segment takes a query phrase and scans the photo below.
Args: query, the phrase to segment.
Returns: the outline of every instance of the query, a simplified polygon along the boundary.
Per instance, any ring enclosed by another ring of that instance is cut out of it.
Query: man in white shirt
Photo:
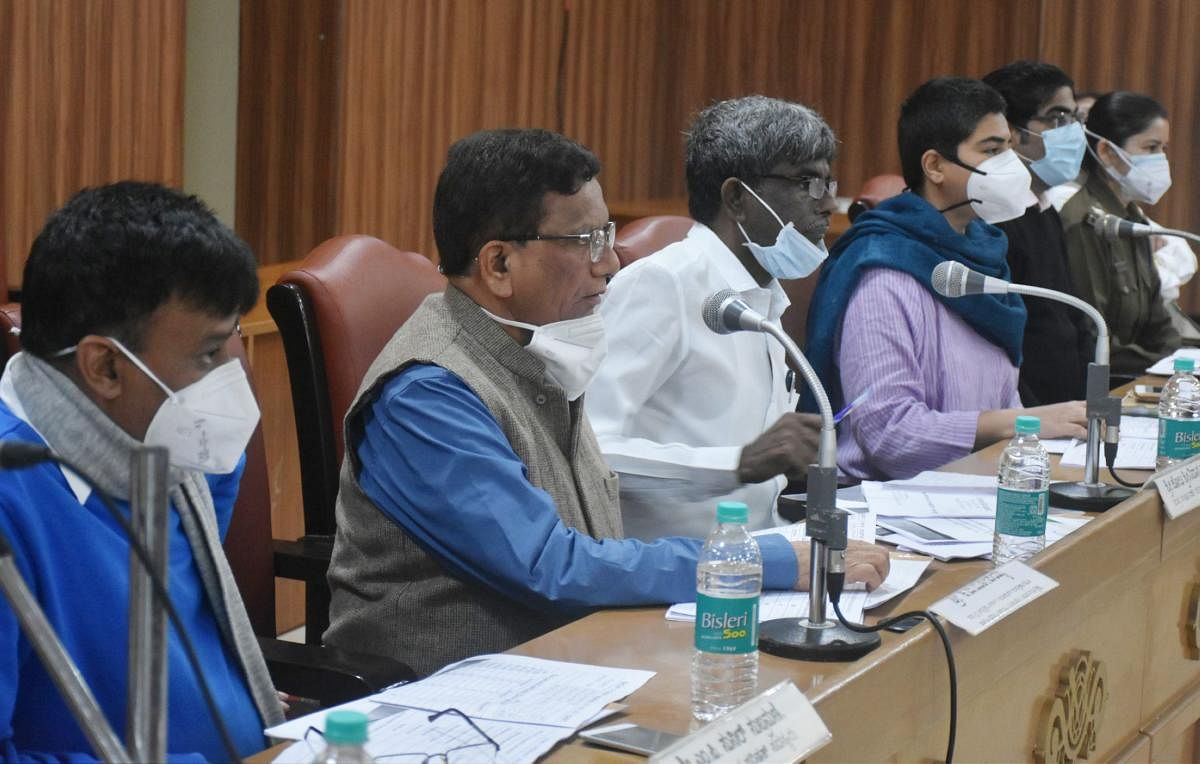
[[[825,256],[823,238],[835,208],[836,182],[829,176],[837,145],[832,131],[817,113],[799,104],[753,95],[714,104],[697,115],[687,138],[686,165],[690,215],[697,221],[686,238],[624,268],[613,278],[602,306],[610,352],[587,392],[586,409],[606,460],[620,475],[620,500],[626,536],[645,539],[678,534],[704,537],[712,527],[717,501],[744,501],[749,507],[751,529],[775,525],[775,501],[789,479],[802,479],[815,457],[820,424],[817,416],[795,413],[801,381],[788,371],[783,348],[766,334],[745,332],[717,335],[702,320],[703,301],[716,291],[731,289],[760,314],[777,323],[789,303],[778,279],[801,278],[813,273]]]

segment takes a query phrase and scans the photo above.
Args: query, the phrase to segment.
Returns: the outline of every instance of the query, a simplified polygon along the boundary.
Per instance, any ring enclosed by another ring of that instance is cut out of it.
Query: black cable
[[[950,687],[950,704],[949,731],[945,764],[952,764],[956,738],[957,716],[957,673],[951,645],[944,628],[933,614],[920,610],[905,613],[882,620],[872,627],[849,622],[840,611],[839,603],[842,586],[841,582],[835,585],[831,580],[829,588],[829,593],[833,608],[841,624],[851,631],[859,633],[872,633],[880,631],[904,619],[915,617],[924,618],[933,626],[940,638],[946,655]],[[844,579],[844,573],[840,578]]]
[[[1111,465],[1108,468],[1110,476],[1119,484],[1125,487],[1133,489],[1139,489],[1145,485],[1145,481],[1138,483],[1128,482],[1120,477]]]
[[[1114,469],[1118,448],[1118,444],[1104,443],[1104,450],[1110,476],[1119,484],[1127,488],[1138,489],[1144,486],[1145,482],[1139,483],[1128,482],[1120,477]]]
[[[11,442],[3,444],[7,451],[6,457],[20,459],[23,453],[28,463],[19,465],[4,465],[13,467],[32,466],[34,456],[38,457],[36,461],[54,461],[68,468],[86,482],[99,498],[108,513],[121,527],[128,539],[131,548],[150,578],[153,591],[166,610],[190,665],[200,685],[200,691],[231,762],[242,762],[237,749],[219,711],[213,695],[201,669],[200,663],[193,644],[161,578],[154,569],[147,551],[142,543],[138,540],[130,523],[117,508],[110,497],[86,472],[70,461],[49,449],[31,444],[19,444],[30,448],[23,452],[13,448],[18,444]]]

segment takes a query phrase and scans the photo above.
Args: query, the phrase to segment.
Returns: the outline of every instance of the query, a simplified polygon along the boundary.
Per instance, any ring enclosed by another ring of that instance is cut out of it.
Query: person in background
[[[1097,99],[1102,93],[1095,91],[1088,90],[1076,92],[1075,97],[1077,109],[1076,116],[1081,123],[1086,123],[1091,109]]]
[[[1072,81],[1065,72],[1052,64],[1018,60],[988,74],[982,79],[1005,98],[1007,119],[1016,153],[1029,167],[1036,201],[1020,217],[996,224],[1008,237],[1007,259],[1013,282],[1074,294],[1061,220],[1045,193],[1050,187],[1074,180],[1079,172],[1086,147],[1085,133],[1077,120]],[[1019,390],[1023,404],[1030,406],[1084,398],[1088,363],[1094,359],[1096,333],[1091,319],[1077,309],[1048,299],[1025,297],[1027,319],[1022,347],[1023,355],[1019,373]]]
[[[1111,342],[1110,365],[1115,374],[1135,376],[1159,359],[1171,353],[1180,346],[1180,336],[1163,304],[1160,278],[1153,259],[1152,244],[1148,238],[1105,240],[1084,219],[1093,208],[1141,223],[1148,222],[1139,204],[1156,204],[1171,185],[1170,168],[1166,152],[1170,133],[1166,110],[1150,96],[1119,90],[1098,98],[1090,113],[1088,127],[1089,151],[1084,163],[1088,175],[1080,190],[1063,205],[1061,212],[1073,281],[1080,296],[1098,309],[1107,321]]]
[[[1016,295],[980,295],[955,299],[938,296],[930,286],[931,271],[943,261],[959,262],[986,275],[1008,280],[1007,239],[993,223],[1020,217],[1033,201],[1029,173],[1012,149],[1003,96],[979,80],[944,77],[919,86],[902,105],[898,128],[899,154],[908,190],[863,213],[837,242],[822,272],[809,312],[808,356],[838,406],[871,388],[872,392],[842,423],[839,432],[839,468],[863,480],[905,478],[942,465],[999,440],[1012,437],[1015,417],[1022,412],[1040,416],[1045,437],[1083,436],[1086,416],[1080,401],[1022,410],[1016,384],[1025,324],[1025,306]]]
[[[815,459],[821,421],[816,415],[795,412],[798,395],[781,345],[764,333],[715,334],[704,322],[701,309],[709,295],[730,289],[766,319],[777,322],[790,303],[778,279],[807,278],[826,256],[823,238],[836,205],[831,166],[837,146],[833,132],[818,114],[803,105],[757,95],[718,102],[698,113],[688,132],[685,163],[691,216],[697,221],[685,239],[625,267],[614,276],[601,309],[610,350],[587,395],[587,410],[606,460],[620,475],[621,507],[626,535],[644,539],[676,534],[704,536],[712,522],[712,507],[721,500],[743,501],[750,507],[750,529],[774,526],[776,500],[789,479],[802,479]]]
[[[258,409],[240,362],[226,348],[237,335],[239,317],[255,304],[258,294],[256,263],[248,247],[196,198],[149,183],[124,182],[80,191],[49,218],[33,244],[23,273],[22,346],[0,377],[0,438],[44,445],[86,469],[125,514],[129,513],[131,456],[143,444],[169,448],[169,593],[196,648],[200,664],[239,755],[248,756],[266,747],[263,728],[282,721],[282,712],[221,546],[232,515],[247,444],[258,421]],[[92,691],[108,723],[123,739],[126,727],[130,545],[120,525],[107,514],[98,495],[74,473],[49,461],[25,469],[0,471],[0,532],[11,546],[19,569]],[[90,745],[16,621],[7,600],[0,600],[0,752],[2,760],[91,760]],[[229,759],[175,631],[168,629],[167,750],[174,762]]]
[[[598,608],[691,601],[702,540],[672,535],[650,543],[623,538],[616,477],[604,461],[584,410],[583,395],[606,351],[605,323],[595,311],[618,264],[595,156],[583,146],[551,131],[510,129],[479,132],[452,145],[434,196],[434,232],[448,288],[427,298],[387,344],[368,371],[346,418],[346,456],[337,503],[337,532],[329,574],[333,598],[326,643],[397,658],[424,674],[464,657],[509,649]],[[809,546],[769,533],[759,538],[766,589],[807,588]],[[876,586],[889,570],[886,550],[858,542],[849,553],[848,577]]]

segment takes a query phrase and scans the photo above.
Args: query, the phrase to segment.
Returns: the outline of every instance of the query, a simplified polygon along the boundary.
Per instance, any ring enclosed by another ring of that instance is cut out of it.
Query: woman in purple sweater
[[[949,78],[925,82],[903,104],[898,130],[902,168],[910,189],[860,216],[831,252],[810,307],[808,354],[837,406],[870,390],[839,428],[839,467],[851,476],[867,479],[905,478],[947,463],[989,444],[1012,436],[1015,415],[1025,413],[1041,416],[1043,437],[1085,436],[1086,416],[1081,401],[1023,410],[1016,388],[1026,314],[1019,296],[984,295],[953,300],[933,293],[929,275],[938,263],[951,259],[990,276],[1008,280],[1007,237],[992,224],[1021,215],[1032,200],[1029,173],[1011,149],[1003,99],[995,90],[976,80]]]

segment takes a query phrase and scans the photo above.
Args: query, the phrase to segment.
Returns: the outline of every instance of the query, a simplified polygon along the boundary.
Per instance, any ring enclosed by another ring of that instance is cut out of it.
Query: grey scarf
[[[30,423],[59,455],[89,469],[89,474],[108,495],[127,503],[130,496],[129,476],[132,453],[141,444],[114,423],[72,381],[45,362],[24,352],[13,357],[7,370]],[[237,654],[255,704],[266,727],[283,721],[282,710],[221,544],[211,492],[202,472],[170,468],[170,500],[179,515],[209,602],[227,646]]]

